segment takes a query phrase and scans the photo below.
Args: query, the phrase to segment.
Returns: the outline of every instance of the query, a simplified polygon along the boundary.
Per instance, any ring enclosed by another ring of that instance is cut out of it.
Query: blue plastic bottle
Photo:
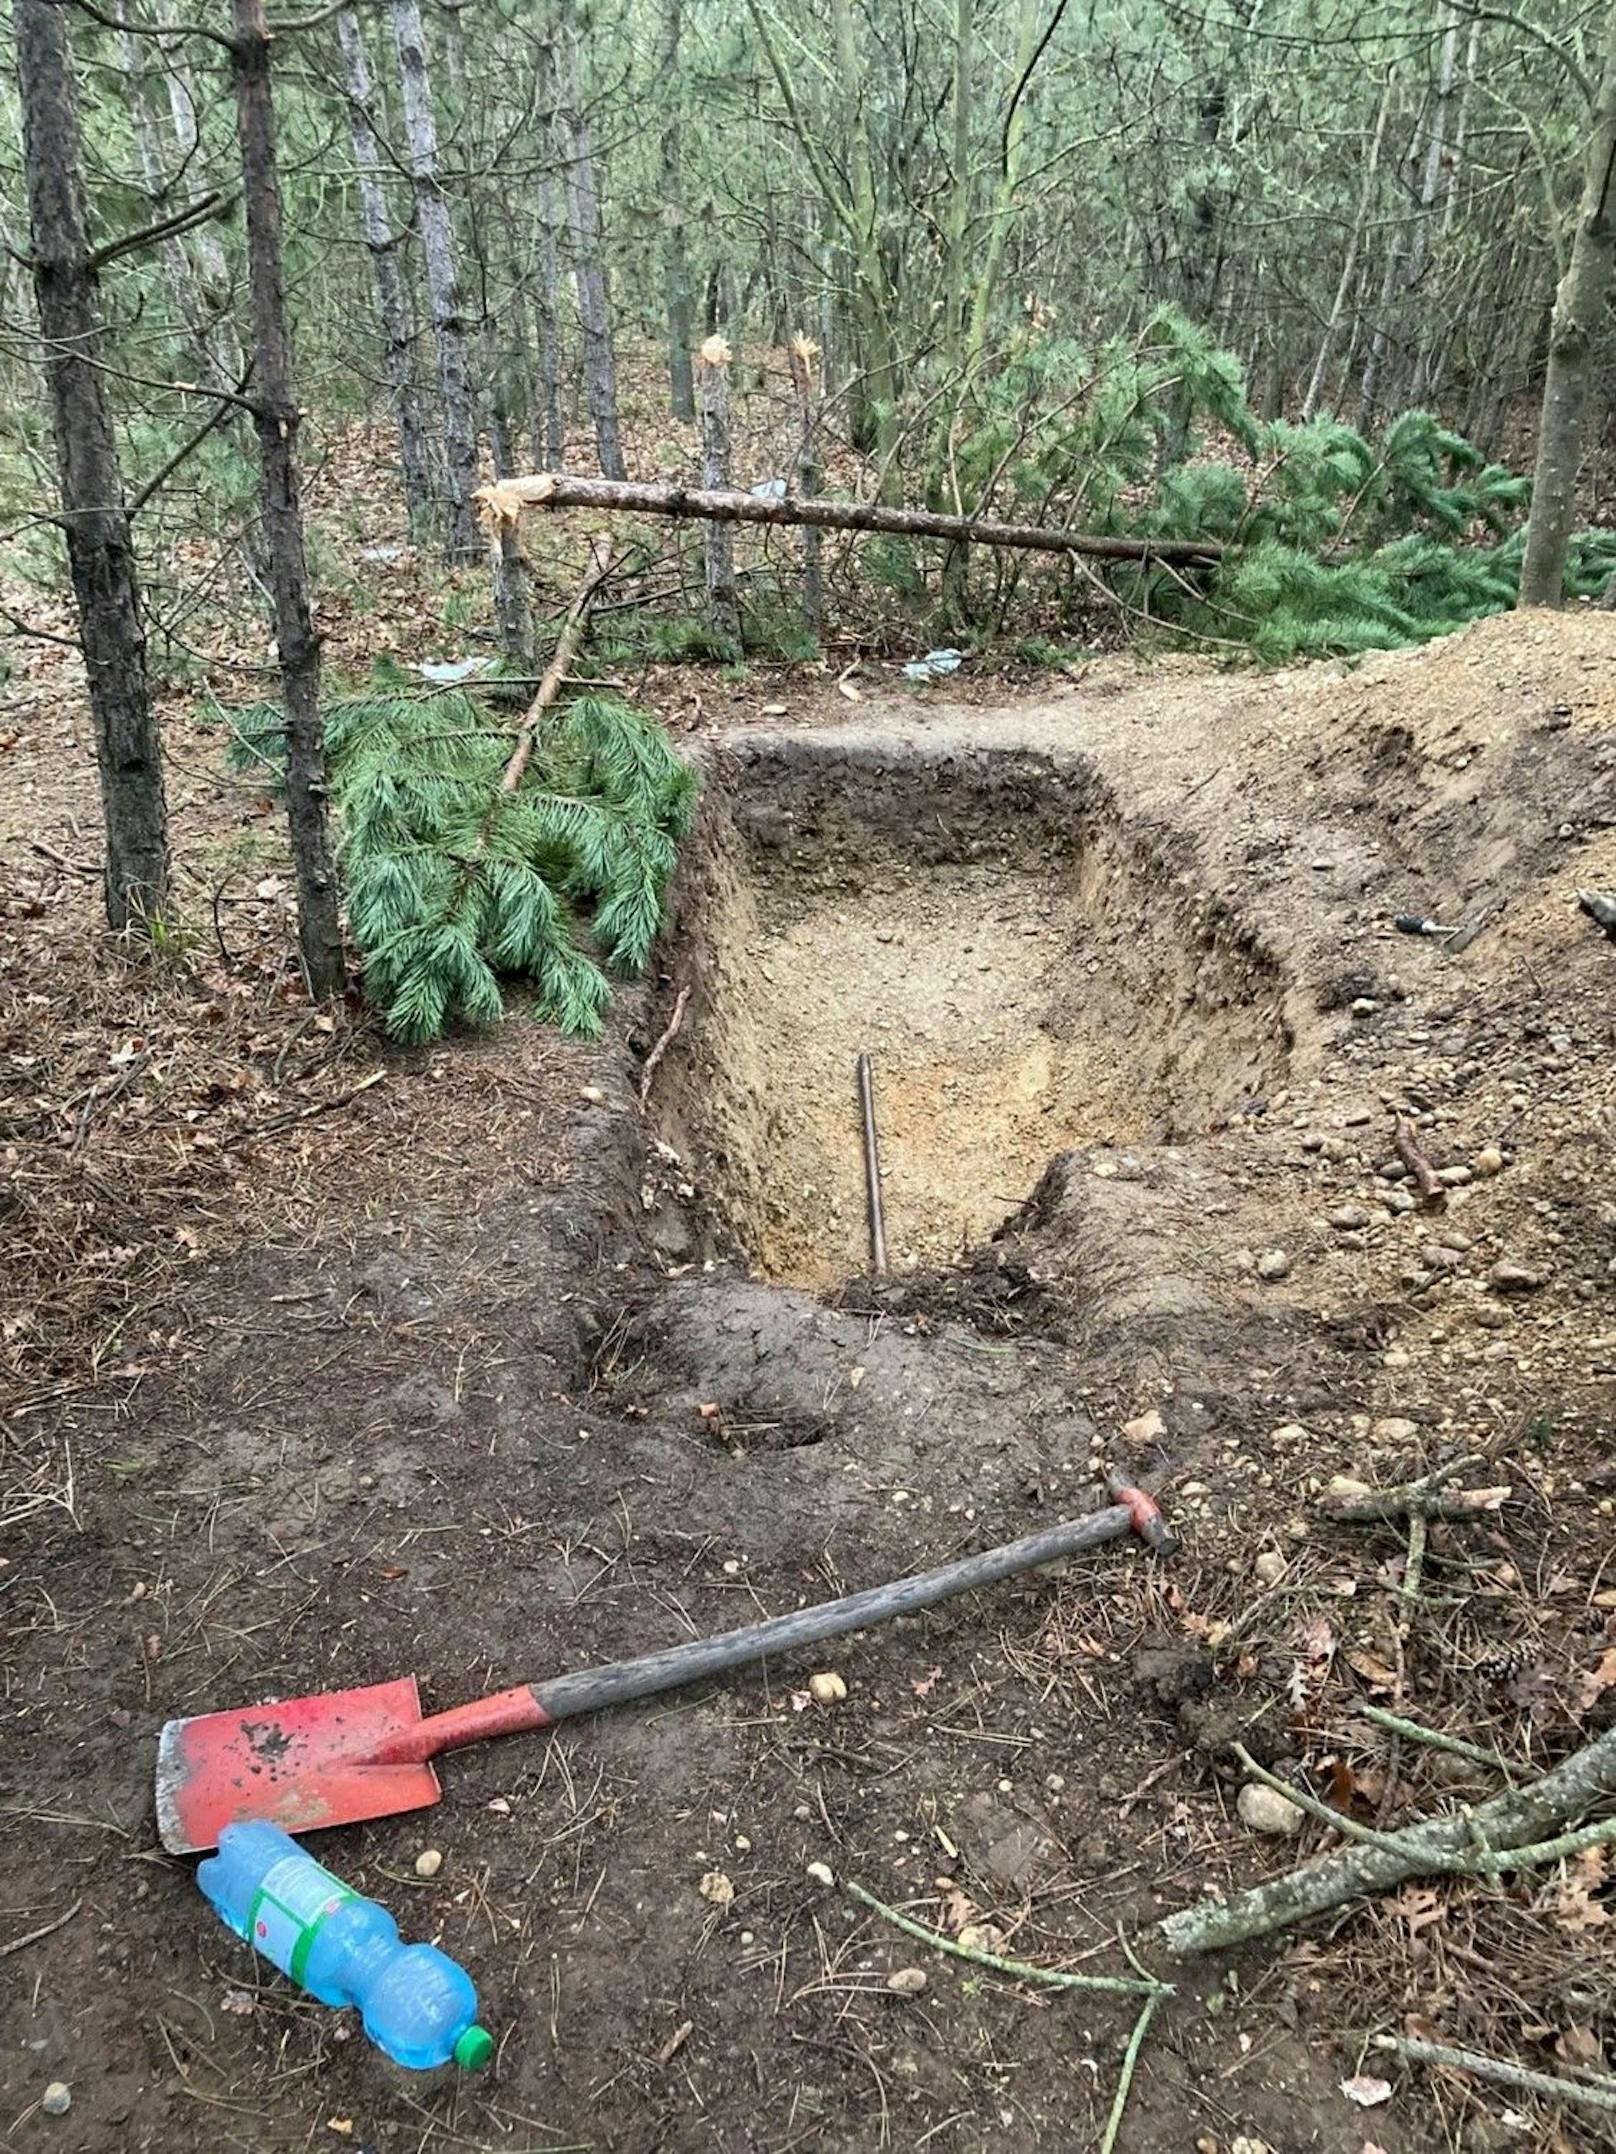
[[[395,1920],[383,1906],[348,1889],[276,1825],[256,1821],[234,1824],[221,1831],[218,1853],[199,1864],[199,1886],[228,1926],[309,1993],[327,2005],[359,2007],[366,2035],[401,2066],[427,2071],[452,2061],[469,2072],[482,2068],[494,2051],[493,2037],[475,2022],[476,1993],[469,1976],[432,1944],[402,1945]]]

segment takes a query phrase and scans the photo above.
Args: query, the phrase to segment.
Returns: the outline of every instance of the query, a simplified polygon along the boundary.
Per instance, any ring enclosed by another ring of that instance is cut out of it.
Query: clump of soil
[[[682,959],[700,988],[696,1016],[674,1047],[661,1088],[664,1126],[701,1161],[710,1202],[765,1277],[820,1287],[865,1267],[868,1228],[854,1071],[861,1049],[874,1056],[889,1243],[895,1267],[949,1262],[989,1233],[1028,1195],[1052,1153],[1087,1142],[1173,1143],[1201,1132],[1284,1082],[1291,1042],[1283,971],[1263,942],[1177,869],[1161,829],[1126,824],[1094,766],[1081,756],[931,754],[911,742],[846,746],[833,735],[749,739],[722,759],[681,903]]]

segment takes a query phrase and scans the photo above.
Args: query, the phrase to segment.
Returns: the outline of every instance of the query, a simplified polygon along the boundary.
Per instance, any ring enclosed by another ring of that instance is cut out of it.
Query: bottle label
[[[314,1942],[323,1923],[342,1905],[360,1897],[308,1857],[301,1854],[282,1858],[267,1870],[252,1904],[248,1924],[250,1943],[284,1973],[300,1983]]]

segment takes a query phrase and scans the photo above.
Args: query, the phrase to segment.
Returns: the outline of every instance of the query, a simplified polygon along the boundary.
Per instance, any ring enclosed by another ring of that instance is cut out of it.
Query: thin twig
[[[1136,2065],[1154,2015],[1172,1991],[1161,1986],[1145,1999],[1133,2028],[1124,2055],[1117,2086],[1098,2154],[1112,2154],[1122,2122]]]
[[[51,1921],[0,1946],[0,1960],[5,1958],[55,1933],[73,1919],[81,1909],[82,1898],[75,1900],[63,1914]]]
[[[1444,1732],[1438,1731],[1372,1704],[1361,1704],[1355,1710],[1365,1719],[1389,1732],[1427,1746],[1451,1753],[1479,1765],[1495,1770],[1508,1777],[1513,1769],[1509,1761],[1500,1753]]]
[[[1047,1969],[968,1947],[916,1922],[889,1906],[853,1880],[846,1880],[846,1891],[884,1920],[919,1941],[952,1956],[1005,1975],[1047,1987],[1150,1998],[1154,2004],[1175,1993],[1172,1987],[1149,1977],[1138,1979],[1074,1974]]]
[[[1607,2079],[1578,2082],[1533,2071],[1484,2054],[1420,2040],[1389,2035],[1375,2036],[1374,2046],[1409,2060],[1462,2071],[1518,2090],[1605,2111],[1616,2111],[1616,2080]]]
[[[639,1089],[639,1100],[642,1107],[646,1104],[656,1070],[673,1040],[679,1032],[691,993],[689,985],[685,984],[679,990],[669,1022],[649,1053],[642,1071]]]
[[[1426,1201],[1433,1204],[1445,1201],[1447,1192],[1431,1161],[1420,1145],[1413,1124],[1405,1117],[1400,1115],[1395,1118],[1393,1136],[1395,1149],[1399,1158],[1406,1167]]]

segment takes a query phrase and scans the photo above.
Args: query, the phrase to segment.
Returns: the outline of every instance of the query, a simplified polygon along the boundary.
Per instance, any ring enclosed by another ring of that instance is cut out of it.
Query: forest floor
[[[68,655],[31,645],[3,716],[3,1321],[0,2131],[16,2146],[117,2149],[1061,2149],[1098,2144],[1133,2012],[1127,2001],[1039,1991],[928,1952],[848,1896],[850,1879],[943,1931],[989,1923],[1023,1961],[1115,1972],[1119,1924],[1157,1966],[1156,1917],[1292,1864],[1331,1832],[1260,1838],[1236,1814],[1235,1738],[1357,1819],[1387,1824],[1497,1787],[1491,1772],[1379,1731],[1361,1709],[1385,1704],[1538,1767],[1606,1725],[1616,1701],[1616,1326],[1611,1323],[1616,954],[1574,909],[1576,885],[1616,886],[1616,621],[1586,614],[1485,623],[1429,651],[1274,674],[1099,659],[1053,692],[903,688],[789,667],[743,681],[659,668],[639,688],[702,755],[709,787],[657,972],[586,1048],[513,1020],[495,1035],[398,1052],[352,1010],[311,1017],[291,970],[287,878],[270,803],[222,774],[218,732],[177,694],[166,721],[186,932],[138,959],[97,930],[94,773]],[[1109,1461],[1159,1487],[1184,1546],[1167,1565],[1117,1548],[823,1652],[849,1695],[818,1705],[788,1667],[447,1759],[440,1808],[336,1834],[316,1852],[471,1970],[500,2055],[478,2080],[413,2084],[231,1941],[152,1829],[153,1744],[169,1715],[416,1672],[430,1708],[852,1590],[1093,1507]],[[1350,2154],[1607,2145],[1598,2115],[1382,2058],[1376,2032],[1417,2032],[1563,2075],[1616,2057],[1615,1886],[1600,1850],[1500,1888],[1434,1879],[1176,1975],[1134,2078],[1121,2149]],[[1473,1525],[1435,1526],[1412,1610],[1399,1528],[1334,1523],[1316,1501],[1333,1476],[1400,1482],[1459,1446],[1509,1495]],[[875,1052],[895,1271],[865,1275],[851,1058]],[[1504,908],[1461,956],[1391,932],[1398,911],[1450,918],[1484,900]],[[1440,1205],[1409,1201],[1387,1109],[1406,1108],[1449,1186]],[[685,985],[686,1016],[641,1110],[640,1067]],[[404,573],[381,613],[409,633]]]

